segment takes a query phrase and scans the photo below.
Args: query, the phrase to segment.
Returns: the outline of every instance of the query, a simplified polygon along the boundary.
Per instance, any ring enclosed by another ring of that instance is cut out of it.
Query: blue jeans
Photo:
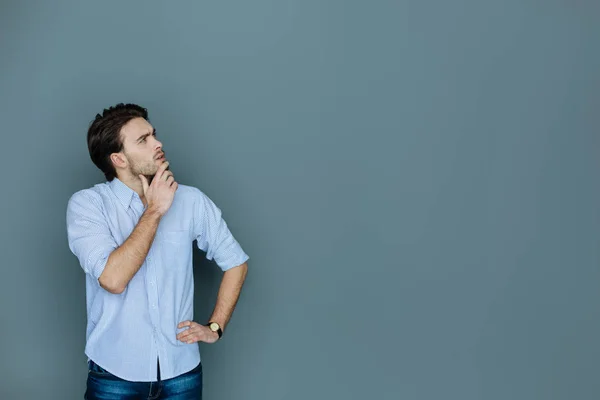
[[[156,400],[160,399],[177,400],[202,400],[202,363],[190,371],[179,376],[165,380],[161,380],[159,366],[157,362],[158,374],[157,381],[153,382],[133,382],[124,380],[108,372],[90,360],[88,366],[87,389],[85,393],[84,399],[89,400]]]

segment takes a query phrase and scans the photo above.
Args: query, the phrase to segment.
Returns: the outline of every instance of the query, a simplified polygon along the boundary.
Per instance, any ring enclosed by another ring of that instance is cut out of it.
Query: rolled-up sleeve
[[[76,193],[69,199],[66,216],[68,240],[69,247],[72,252],[78,259],[84,272],[91,275],[98,280],[105,267],[109,256],[118,246],[111,233],[106,220],[103,215],[100,201],[95,195],[84,190]]]
[[[224,271],[242,264],[248,260],[249,258],[231,232],[222,216],[222,212],[208,196],[199,190],[197,190],[195,198],[194,213],[194,234],[197,241],[198,248],[206,253],[207,260],[214,260],[220,268]]]

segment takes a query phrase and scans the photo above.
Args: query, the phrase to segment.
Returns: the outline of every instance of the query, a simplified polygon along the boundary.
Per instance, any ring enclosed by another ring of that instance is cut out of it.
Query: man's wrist
[[[223,333],[223,329],[220,323],[216,321],[210,320],[206,325],[213,333],[217,334],[219,339],[221,338]]]
[[[162,216],[162,215],[159,210],[155,207],[149,206],[144,212],[144,214],[149,215],[147,216],[154,220],[160,220]]]

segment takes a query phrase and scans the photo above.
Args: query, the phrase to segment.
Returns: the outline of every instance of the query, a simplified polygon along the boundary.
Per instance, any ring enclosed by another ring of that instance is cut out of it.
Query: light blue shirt
[[[242,264],[249,259],[228,228],[219,208],[199,189],[179,184],[172,205],[160,221],[155,238],[144,262],[122,293],[112,294],[101,287],[98,280],[105,267],[109,255],[126,240],[137,224],[144,210],[144,206],[137,193],[116,178],[77,192],[69,199],[66,216],[69,247],[78,260],[86,275],[86,297],[87,321],[85,355],[109,372],[128,381],[157,381],[157,357],[160,361],[161,379],[169,379],[189,371],[201,362],[198,343],[187,344],[177,340],[176,335],[185,329],[178,329],[177,325],[184,320],[193,320],[194,288],[192,256],[192,244],[196,239],[198,248],[206,252],[206,258],[214,261],[223,271]]]

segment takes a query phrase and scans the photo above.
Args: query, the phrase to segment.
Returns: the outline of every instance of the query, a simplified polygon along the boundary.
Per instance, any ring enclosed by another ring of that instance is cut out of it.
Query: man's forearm
[[[215,308],[209,321],[218,323],[221,327],[224,330],[230,319],[238,300],[248,269],[247,263],[243,263],[243,264],[225,271],[220,285]]]
[[[105,289],[112,293],[118,294],[124,291],[126,287],[142,265],[147,255],[155,236],[161,217],[161,215],[153,209],[148,208],[142,215],[138,223],[130,235],[121,246],[114,250],[110,255],[104,270],[99,279],[100,285]]]

